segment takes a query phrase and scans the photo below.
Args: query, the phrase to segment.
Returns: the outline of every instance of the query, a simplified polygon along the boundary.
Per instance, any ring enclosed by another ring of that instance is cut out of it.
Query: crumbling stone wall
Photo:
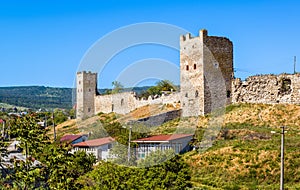
[[[124,92],[122,93],[106,95],[101,95],[95,96],[95,114],[96,114],[100,112],[107,113],[113,112],[121,114],[125,114],[130,112],[137,108],[148,105],[155,104],[174,104],[179,102],[180,101],[180,97],[178,92],[172,93],[168,95],[163,95],[157,98],[154,98],[150,97],[147,99],[143,100],[137,99],[135,93],[133,92]]]
[[[296,75],[288,74],[282,74],[278,75],[266,75],[252,76],[248,78],[244,81],[238,78],[233,80],[232,85],[232,103],[246,102],[249,103],[265,103],[269,104],[282,103],[296,104],[300,104],[300,74],[294,74]]]

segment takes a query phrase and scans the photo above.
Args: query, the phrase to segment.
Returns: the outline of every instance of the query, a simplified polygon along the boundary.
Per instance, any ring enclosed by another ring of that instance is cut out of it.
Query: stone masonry
[[[181,100],[182,114],[184,117],[191,116],[203,115],[224,106],[228,103],[230,103],[231,83],[233,76],[233,47],[232,43],[229,39],[221,37],[208,36],[206,30],[200,30],[199,37],[193,37],[189,34],[180,37],[180,74]]]
[[[283,74],[279,75],[266,75],[252,76],[248,78],[244,81],[241,81],[241,79],[237,79],[233,80],[232,85],[232,102],[235,103],[245,102],[250,103],[265,103],[270,104],[281,103],[296,104],[300,104],[300,74]]]
[[[76,114],[77,118],[82,118],[89,117],[95,114],[95,100],[97,89],[97,74],[95,73],[87,72],[83,71],[85,72],[78,72],[77,75],[77,85],[76,102],[77,100],[76,107]]]
[[[180,37],[180,92],[173,93],[156,98],[149,97],[147,100],[139,100],[133,92],[126,92],[117,94],[103,95],[99,95],[97,91],[97,74],[85,71],[77,73],[77,118],[82,119],[89,117],[101,112],[106,113],[115,112],[121,114],[126,114],[135,109],[146,105],[157,104],[170,104],[181,103],[181,115],[185,117],[203,115],[211,112],[231,103],[247,102],[248,103],[268,103],[266,104],[281,103],[300,104],[300,74],[293,75],[289,74],[252,76],[243,81],[240,79],[234,79],[233,64],[233,44],[229,39],[222,37],[208,36],[206,30],[200,30],[199,36],[193,37],[189,34]]]

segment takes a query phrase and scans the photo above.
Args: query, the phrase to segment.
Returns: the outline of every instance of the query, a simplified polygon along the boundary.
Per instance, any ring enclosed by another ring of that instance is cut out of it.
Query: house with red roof
[[[78,135],[70,134],[68,135],[64,135],[60,140],[60,142],[64,142],[68,143],[72,145],[78,143],[86,141],[88,137],[88,135]]]
[[[85,152],[88,154],[90,153],[94,154],[97,160],[106,160],[109,158],[111,158],[110,153],[109,155],[111,149],[115,143],[115,139],[111,137],[104,137],[106,138],[101,138],[97,139],[89,140],[82,142],[74,144],[73,143],[73,147],[72,152],[80,151],[84,151]]]
[[[137,143],[136,153],[137,159],[141,159],[146,157],[149,154],[154,151],[158,150],[165,151],[163,150],[173,149],[176,154],[181,153],[183,153],[191,149],[189,144],[193,137],[193,134],[171,134],[169,135],[158,135],[145,138],[143,138],[137,139],[131,142]]]

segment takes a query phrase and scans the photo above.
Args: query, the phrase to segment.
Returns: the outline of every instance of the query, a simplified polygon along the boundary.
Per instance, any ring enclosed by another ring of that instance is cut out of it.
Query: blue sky
[[[109,1],[69,0],[53,1],[48,0],[38,1],[29,0],[25,1],[3,0],[0,4],[0,61],[1,67],[0,86],[40,85],[58,87],[73,87],[73,82],[81,60],[90,47],[98,40],[118,28],[137,23],[148,22],[160,22],[175,25],[189,31],[194,35],[198,35],[198,30],[204,28],[208,30],[209,35],[224,36],[230,38],[234,45],[234,66],[236,70],[235,76],[244,78],[250,75],[272,73],[293,72],[293,56],[300,57],[300,3],[296,1],[263,0],[241,1],[212,1],[192,0],[188,1],[172,0],[155,0],[151,1],[131,0],[121,1],[113,0]],[[99,88],[111,87],[111,83],[123,69],[135,62],[149,57],[167,60],[179,66],[179,52],[169,48],[150,45],[146,47],[142,46],[135,49],[133,48],[115,57],[111,61],[99,76]],[[300,71],[300,61],[296,69]]]

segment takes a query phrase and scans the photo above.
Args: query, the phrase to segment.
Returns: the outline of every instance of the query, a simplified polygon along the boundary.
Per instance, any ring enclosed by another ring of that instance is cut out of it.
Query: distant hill
[[[43,109],[52,109],[56,108],[67,109],[72,109],[72,88],[58,88],[54,87],[36,86],[21,86],[19,87],[0,87],[0,103],[4,103],[5,105],[21,107],[29,108],[34,110],[42,108]],[[139,93],[148,89],[150,87],[136,87],[132,88],[127,88],[123,90],[126,91],[132,90]],[[104,94],[107,89],[98,89],[99,94]],[[1,104],[0,107],[4,107]]]
[[[34,109],[41,109],[39,108],[47,109],[60,108],[64,109],[68,109],[72,108],[72,88],[58,88],[39,86],[24,86],[20,87],[0,87],[0,102],[16,106],[24,107]]]

